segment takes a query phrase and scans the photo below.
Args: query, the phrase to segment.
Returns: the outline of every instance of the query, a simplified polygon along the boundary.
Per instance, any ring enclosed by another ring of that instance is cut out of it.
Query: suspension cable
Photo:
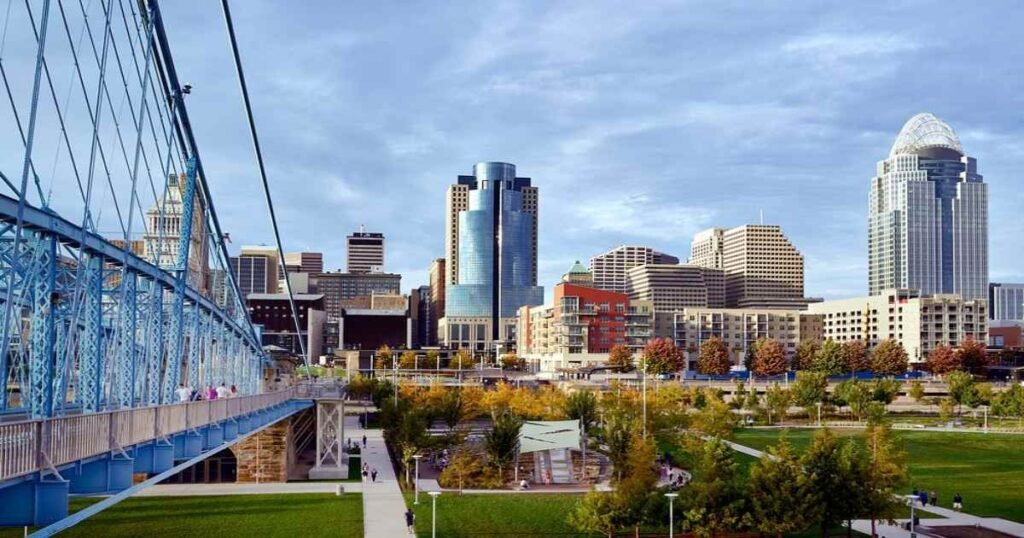
[[[229,7],[228,0],[221,0],[221,4],[227,31],[229,37],[247,118],[252,141],[262,181],[274,233],[281,267],[284,272],[287,292],[291,310],[296,329],[296,335],[307,371],[310,366],[310,358],[307,353],[306,346],[302,338],[302,333],[297,309],[291,287],[279,230],[260,144],[255,123],[241,59]]]

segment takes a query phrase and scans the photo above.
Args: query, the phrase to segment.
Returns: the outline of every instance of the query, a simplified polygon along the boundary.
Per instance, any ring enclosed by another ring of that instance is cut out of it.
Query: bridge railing
[[[223,421],[286,402],[296,396],[296,387],[284,390],[251,396],[102,412],[41,420],[32,420],[0,424],[0,481],[14,478],[41,470],[51,465],[55,467],[169,435]]]

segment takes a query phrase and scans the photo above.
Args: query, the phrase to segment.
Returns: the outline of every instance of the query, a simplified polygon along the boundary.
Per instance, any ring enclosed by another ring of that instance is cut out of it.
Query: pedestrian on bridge
[[[184,403],[188,402],[190,398],[192,393],[192,389],[187,387],[182,383],[176,391],[175,391],[178,397],[179,402]]]
[[[211,385],[208,389],[207,392],[207,399],[210,400],[216,400],[217,398],[217,392],[215,387]]]
[[[371,481],[374,482],[376,481],[376,476],[377,478],[378,472],[377,470],[374,466],[371,471]]]
[[[230,397],[231,394],[229,389],[226,387],[224,381],[216,388],[216,395],[217,399],[222,399]]]
[[[363,449],[367,448],[367,438],[365,434],[362,437],[362,445]]]

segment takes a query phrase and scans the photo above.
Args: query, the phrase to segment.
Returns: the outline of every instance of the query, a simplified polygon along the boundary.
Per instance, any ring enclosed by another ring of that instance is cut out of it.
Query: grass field
[[[911,476],[906,492],[915,487],[938,492],[940,507],[951,508],[953,494],[959,492],[964,498],[964,510],[974,515],[1000,517],[1016,521],[1024,520],[1024,436],[944,432],[895,431],[894,435],[900,440],[907,455]],[[743,430],[737,433],[735,441],[754,448],[762,449],[776,442],[779,436],[779,430]],[[797,450],[801,451],[809,445],[814,429],[795,429],[787,431],[787,437]],[[861,435],[860,430],[833,430],[838,436],[855,437]]]
[[[139,497],[126,500],[90,518],[60,535],[71,537],[163,537],[212,536],[309,537],[354,538],[363,537],[362,499],[360,494],[350,494],[340,497],[329,494],[290,494],[286,495],[254,495],[171,497]],[[72,499],[72,511],[79,510],[100,499],[94,498]],[[0,529],[0,537],[22,536],[22,529]]]

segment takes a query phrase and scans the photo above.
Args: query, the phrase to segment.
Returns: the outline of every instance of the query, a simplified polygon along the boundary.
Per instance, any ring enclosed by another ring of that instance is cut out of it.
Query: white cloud
[[[914,50],[921,48],[919,43],[902,35],[894,34],[856,34],[816,33],[798,37],[785,43],[782,48],[784,52],[810,55],[827,62],[831,62],[867,56],[891,55]]]
[[[716,214],[715,210],[698,207],[692,207],[670,201],[657,200],[645,193],[639,193],[623,197],[612,192],[610,196],[582,201],[572,209],[572,213],[575,219],[574,231],[578,233],[587,231],[622,236],[688,242],[694,233],[710,226]]]

